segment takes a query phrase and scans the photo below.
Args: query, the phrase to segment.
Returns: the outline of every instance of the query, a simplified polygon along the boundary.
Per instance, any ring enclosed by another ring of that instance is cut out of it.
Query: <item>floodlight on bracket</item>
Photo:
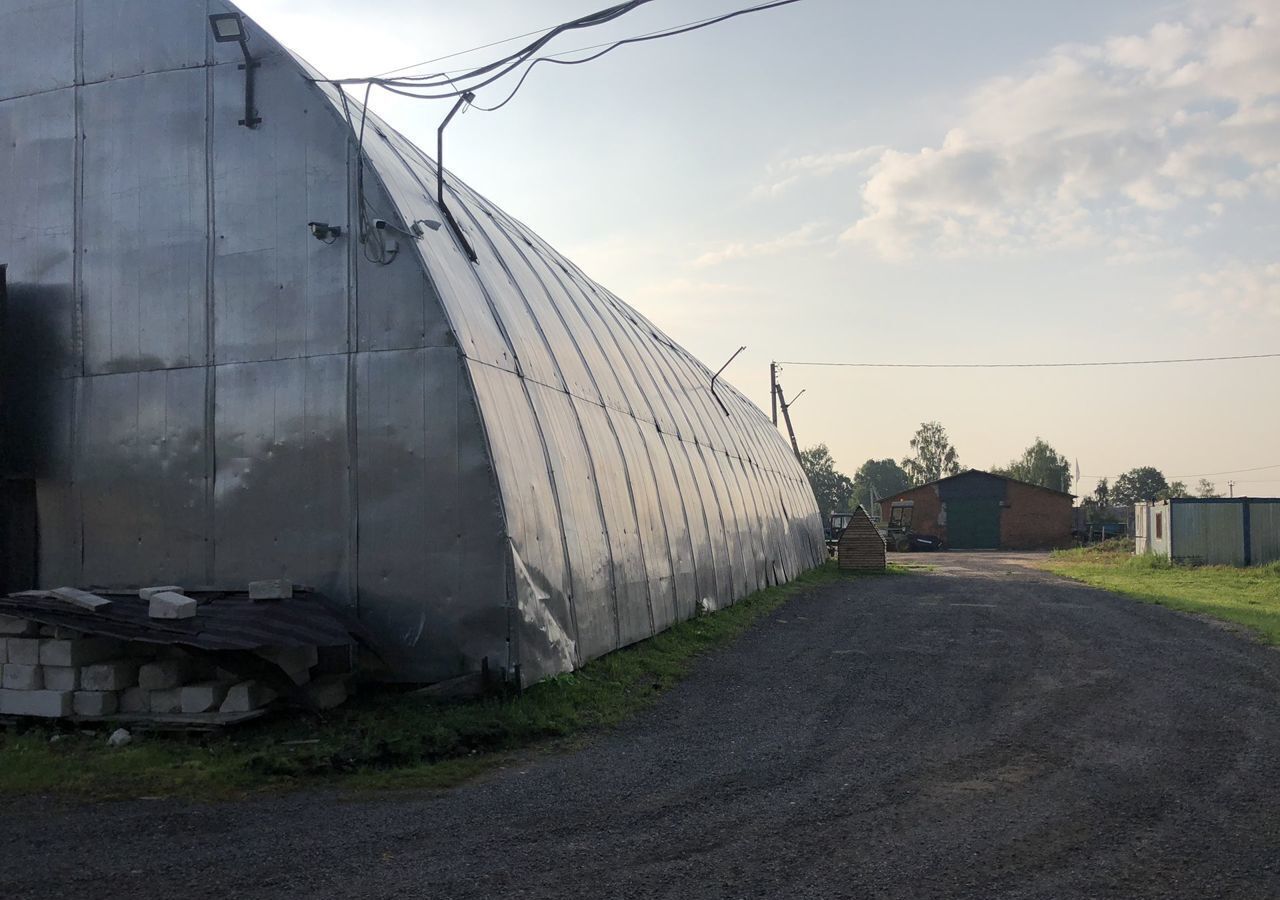
[[[251,57],[247,46],[248,34],[241,14],[237,12],[213,14],[208,16],[215,41],[222,43],[233,42],[239,44],[245,61],[238,67],[245,72],[245,116],[237,123],[253,130],[263,120],[258,116],[254,104],[255,88],[254,71],[260,64]]]

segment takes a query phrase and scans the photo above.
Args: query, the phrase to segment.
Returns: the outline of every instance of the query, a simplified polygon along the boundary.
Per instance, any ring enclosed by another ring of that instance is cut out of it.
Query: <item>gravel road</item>
[[[1280,897],[1280,654],[1214,624],[1059,580],[1024,567],[1025,556],[949,553],[921,560],[940,564],[934,572],[832,585],[798,597],[729,649],[709,656],[652,710],[569,755],[543,756],[450,792],[346,797],[322,792],[210,805],[158,800],[81,806],[23,800],[0,803],[0,897],[300,897],[524,898],[1005,897]]]

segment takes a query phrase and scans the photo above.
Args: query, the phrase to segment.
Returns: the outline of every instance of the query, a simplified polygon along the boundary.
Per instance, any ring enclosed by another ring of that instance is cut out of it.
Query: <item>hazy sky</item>
[[[725,376],[767,410],[770,359],[875,362],[1046,362],[1231,355],[1280,351],[1280,0],[1169,3],[805,0],[678,37],[623,48],[583,67],[540,66],[511,105],[494,114],[471,110],[449,126],[446,165],[668,331],[713,369],[746,344]],[[1280,495],[1280,359],[1194,365],[1055,370],[914,371],[786,366],[781,378],[789,394],[808,391],[792,411],[801,446],[825,442],[848,474],[869,457],[901,457],[918,423],[936,418],[947,428],[964,464],[980,468],[1009,461],[1039,435],[1080,464],[1086,493],[1098,476],[1150,464],[1193,485],[1200,475],[1276,464],[1267,471],[1212,476],[1221,491],[1233,477],[1237,494]],[[604,0],[381,0],[246,0],[240,5],[287,45],[333,76],[369,75],[550,25],[608,5]],[[571,49],[748,6],[746,0],[657,0],[607,27],[560,38],[550,49]],[[449,104],[375,95],[374,108],[428,149]],[[483,63],[516,43],[437,63],[423,72]],[[507,93],[497,85],[477,98],[495,102]]]

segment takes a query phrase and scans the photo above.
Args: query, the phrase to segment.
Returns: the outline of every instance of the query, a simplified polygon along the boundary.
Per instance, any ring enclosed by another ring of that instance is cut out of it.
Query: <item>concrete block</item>
[[[128,713],[150,712],[150,693],[140,687],[131,687],[120,692],[118,706],[120,712]]]
[[[81,690],[90,692],[118,691],[138,684],[139,664],[133,660],[115,660],[84,667],[81,672]]]
[[[0,635],[13,636],[33,636],[39,633],[40,624],[24,619],[0,614]]]
[[[76,715],[82,716],[95,717],[111,715],[117,711],[119,701],[117,692],[107,691],[78,691],[73,694],[73,708]]]
[[[187,619],[195,617],[197,613],[197,601],[193,598],[174,592],[161,592],[150,597],[148,612],[150,618],[157,619]]]
[[[36,691],[44,689],[43,669],[37,665],[29,665],[8,663],[3,666],[1,682],[4,690]]]
[[[256,651],[257,655],[279,666],[297,686],[305,684],[310,680],[310,668],[318,663],[318,651],[314,646],[289,648],[274,648]]]
[[[275,691],[257,681],[249,680],[234,685],[229,688],[225,699],[220,707],[220,711],[226,713],[247,712],[258,709],[272,702],[277,696]]]
[[[94,611],[111,606],[112,601],[95,594],[71,587],[60,587],[48,592],[54,597],[72,606],[90,611]]]
[[[171,585],[164,585],[166,586],[142,587],[138,592],[140,598],[145,601],[149,601],[157,594],[169,592],[182,594],[183,590],[183,586]]]
[[[329,709],[340,705],[345,702],[348,696],[347,685],[347,679],[340,676],[326,676],[309,683],[306,688],[306,696],[309,703],[314,707],[320,709]]]
[[[69,639],[74,639],[82,637],[83,633],[61,626],[56,626],[42,625],[39,629],[39,636],[46,638]]]
[[[73,692],[41,690],[35,691],[17,691],[0,689],[0,714],[12,715],[37,716],[51,718],[70,716],[73,709]]]
[[[81,667],[43,666],[45,689],[61,691],[72,691],[79,690],[81,686]]]
[[[123,642],[111,638],[93,637],[86,637],[77,639],[45,639],[41,641],[39,651],[39,661],[41,665],[60,666],[83,666],[101,662],[123,654]]]
[[[7,638],[3,637],[0,637],[0,664],[7,662]]]
[[[250,582],[248,588],[250,600],[290,599],[293,594],[293,587],[290,581],[283,579],[271,579]]]
[[[6,656],[9,663],[28,665],[37,665],[41,663],[40,655],[41,641],[37,638],[21,637],[9,637],[6,641]]]
[[[228,685],[222,682],[210,681],[185,686],[181,688],[181,712],[186,713],[201,713],[217,710],[225,699],[228,691]]]
[[[138,685],[145,690],[158,691],[180,687],[189,678],[190,666],[184,658],[169,658],[147,663],[141,666],[138,673]]]
[[[182,687],[148,691],[148,701],[151,712],[164,714],[173,713],[180,713],[182,709]]]

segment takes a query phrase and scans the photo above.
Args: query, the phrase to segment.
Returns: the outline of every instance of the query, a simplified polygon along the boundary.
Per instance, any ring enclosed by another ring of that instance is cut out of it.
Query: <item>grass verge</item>
[[[1280,563],[1244,568],[1221,566],[1193,566],[1179,565],[1155,556],[1137,556],[1110,548],[1080,548],[1055,552],[1044,566],[1050,571],[1085,583],[1173,609],[1200,614],[1246,626],[1268,644],[1280,644]]]
[[[828,564],[803,575],[788,585],[764,589],[717,613],[677,624],[653,638],[588,663],[579,670],[537,684],[520,694],[446,705],[403,692],[369,691],[324,716],[292,716],[246,725],[219,735],[193,736],[149,734],[120,749],[107,748],[103,729],[89,735],[62,725],[29,725],[0,734],[0,795],[50,793],[99,799],[159,796],[217,799],[264,791],[323,786],[356,789],[392,787],[448,787],[507,761],[517,751],[550,746],[618,723],[647,706],[688,672],[698,654],[729,644],[755,622],[804,589],[854,577]]]

